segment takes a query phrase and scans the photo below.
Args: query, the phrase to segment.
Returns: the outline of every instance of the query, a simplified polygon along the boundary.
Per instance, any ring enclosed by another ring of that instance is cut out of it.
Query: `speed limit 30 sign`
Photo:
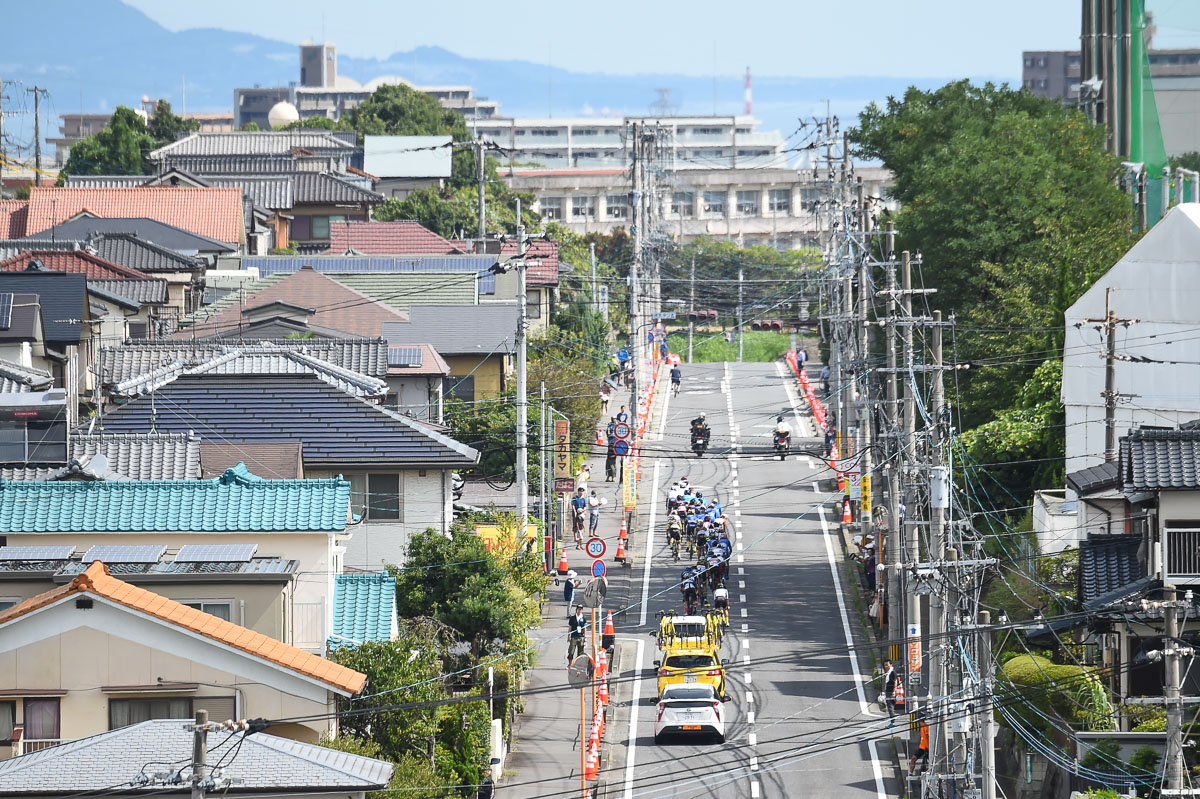
[[[605,542],[601,539],[597,537],[592,537],[586,543],[586,550],[589,556],[596,559],[601,558],[605,554],[606,548]]]

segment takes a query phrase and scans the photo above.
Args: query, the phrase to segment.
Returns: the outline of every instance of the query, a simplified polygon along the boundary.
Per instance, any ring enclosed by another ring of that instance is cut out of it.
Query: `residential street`
[[[832,488],[821,461],[792,453],[784,464],[767,454],[776,416],[784,412],[796,432],[792,451],[816,448],[808,413],[791,414],[798,405],[785,372],[774,364],[706,364],[686,367],[680,396],[658,401],[645,444],[638,527],[654,534],[634,536],[635,556],[628,613],[617,627],[622,659],[606,746],[614,750],[601,771],[606,797],[707,797],[886,796],[898,793],[888,743],[880,755],[867,737],[890,737],[884,717],[872,701],[879,689],[860,678],[871,667],[847,656],[847,634],[860,642],[861,631],[845,581],[837,521],[823,504]],[[728,671],[727,740],[723,745],[707,741],[654,742],[655,644],[658,611],[682,608],[676,580],[684,563],[673,562],[663,531],[663,489],[684,475],[707,497],[717,496],[733,523],[735,552],[730,574],[731,622],[721,655]],[[523,734],[544,734],[543,724],[554,725],[564,745],[578,733],[574,691],[531,697]],[[566,763],[524,758],[509,762],[518,773],[509,785],[523,796],[548,796],[552,771],[575,777],[560,784],[578,789],[578,748]],[[712,448],[699,460],[688,451],[688,421],[703,410],[713,431]],[[541,661],[560,671],[557,640]],[[547,718],[563,714],[557,726]]]

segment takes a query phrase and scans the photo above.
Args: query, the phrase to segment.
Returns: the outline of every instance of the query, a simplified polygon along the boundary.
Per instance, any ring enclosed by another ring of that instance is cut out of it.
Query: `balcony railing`
[[[64,739],[22,739],[17,743],[16,750],[18,756],[57,746],[64,742]]]

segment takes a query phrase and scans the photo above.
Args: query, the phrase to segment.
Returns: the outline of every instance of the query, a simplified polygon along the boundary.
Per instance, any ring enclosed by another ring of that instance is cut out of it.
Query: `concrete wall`
[[[407,377],[396,375],[389,375],[386,379],[388,386],[388,396],[385,404],[417,419],[440,421],[441,376],[419,376]]]

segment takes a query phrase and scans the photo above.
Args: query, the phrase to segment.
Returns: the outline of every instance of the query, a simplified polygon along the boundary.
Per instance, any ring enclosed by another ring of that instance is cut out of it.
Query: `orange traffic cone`
[[[903,680],[897,680],[894,695],[894,705],[897,707],[905,706],[906,700],[903,685]]]
[[[843,514],[842,523],[848,525],[852,523],[851,508],[850,499],[845,499],[843,503]]]
[[[558,564],[557,571],[559,575],[565,575],[570,571],[567,559],[566,550],[564,549],[562,553]]]
[[[624,563],[626,559],[626,550],[625,543],[626,539],[619,539],[617,550],[615,557],[616,562]]]
[[[628,539],[628,534],[627,521],[626,517],[622,515],[620,528],[618,538],[623,541]]]
[[[601,447],[605,446],[605,444],[601,430],[597,428],[597,434],[596,445]]]
[[[589,745],[587,756],[585,763],[584,778],[588,780],[593,780],[597,779],[599,766],[598,759],[598,752],[596,747]]]
[[[615,632],[613,620],[613,614],[610,610],[608,613],[603,632],[603,639],[615,639]],[[606,650],[610,645],[605,645]]]
[[[609,698],[608,681],[605,679],[600,683],[598,691],[598,699],[601,705],[607,707],[609,703]]]
[[[595,679],[602,681],[606,679],[608,671],[607,664],[606,650],[602,647],[598,654],[596,661]]]

